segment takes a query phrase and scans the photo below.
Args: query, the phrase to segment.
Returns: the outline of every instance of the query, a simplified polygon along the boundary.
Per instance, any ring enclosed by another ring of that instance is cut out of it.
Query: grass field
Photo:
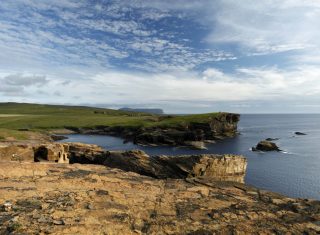
[[[62,129],[68,127],[77,127],[114,126],[142,126],[146,127],[151,126],[169,126],[183,124],[190,122],[204,122],[219,114],[217,113],[201,114],[197,115],[175,116],[162,116],[150,114],[123,111],[88,107],[74,106],[46,105],[34,104],[7,103],[0,103],[0,138],[9,135],[8,133],[4,136],[4,130],[12,130],[27,129],[33,131],[45,131],[57,129]],[[11,132],[12,135],[24,135],[19,132]]]

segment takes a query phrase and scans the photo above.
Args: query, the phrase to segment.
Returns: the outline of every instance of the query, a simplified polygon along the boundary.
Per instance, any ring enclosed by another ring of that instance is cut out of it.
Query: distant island
[[[132,108],[124,107],[119,109],[121,111],[138,112],[153,114],[157,114],[159,115],[164,114],[164,111],[162,109],[150,108]]]

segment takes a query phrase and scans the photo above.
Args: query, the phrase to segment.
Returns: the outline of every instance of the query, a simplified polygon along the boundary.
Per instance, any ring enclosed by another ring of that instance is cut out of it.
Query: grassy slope
[[[182,124],[194,121],[203,122],[214,116],[218,115],[218,113],[202,114],[198,115],[176,116],[166,118],[155,115],[107,109],[75,106],[62,106],[48,105],[28,104],[5,103],[0,103],[0,128],[15,130],[23,128],[34,130],[44,130],[57,129],[67,127],[93,127],[98,125],[113,126],[166,126]]]

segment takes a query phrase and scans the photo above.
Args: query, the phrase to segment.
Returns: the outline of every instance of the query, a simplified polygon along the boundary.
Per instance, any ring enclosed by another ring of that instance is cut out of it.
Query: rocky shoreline
[[[246,160],[243,156],[229,155],[201,154],[200,155],[170,156],[161,155],[159,156],[150,156],[141,150],[121,151],[107,151],[96,145],[92,145],[79,143],[55,143],[33,144],[23,144],[9,143],[0,145],[0,161],[6,161],[31,162],[45,162],[74,164],[78,163],[83,164],[103,165],[108,167],[115,168],[130,172],[134,172],[158,179],[174,178],[181,179],[196,177],[209,178],[213,180],[226,181],[244,182],[247,164]]]
[[[73,131],[74,133],[85,134],[108,135],[124,138],[124,141],[131,141],[136,144],[141,145],[146,145],[159,146],[163,145],[174,146],[186,146],[198,149],[204,149],[206,141],[212,143],[217,140],[233,137],[237,135],[237,125],[240,119],[240,115],[231,113],[219,113],[219,114],[206,120],[187,122],[189,123],[181,123],[173,125],[153,126],[148,127],[136,126],[101,126],[81,128],[71,127],[65,127],[69,130]],[[163,116],[162,119],[170,119],[170,116]]]
[[[78,143],[46,143],[0,143],[0,208],[0,234],[148,234],[318,234],[320,230],[320,201],[304,199],[295,199],[262,190],[243,184],[246,168],[246,159],[240,156],[226,155],[197,155],[173,157],[167,156],[149,156],[141,151],[106,151],[98,146]]]

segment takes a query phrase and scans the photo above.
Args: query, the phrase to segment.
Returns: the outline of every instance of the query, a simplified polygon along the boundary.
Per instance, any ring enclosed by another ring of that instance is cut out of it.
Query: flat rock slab
[[[133,173],[96,165],[34,163],[0,162],[0,230],[0,234],[148,234],[281,234],[315,234],[320,232],[320,202],[311,200],[293,199],[258,189],[239,183],[214,182],[209,180],[195,178],[159,180]],[[1,208],[6,202],[13,206],[11,210],[5,210]]]

